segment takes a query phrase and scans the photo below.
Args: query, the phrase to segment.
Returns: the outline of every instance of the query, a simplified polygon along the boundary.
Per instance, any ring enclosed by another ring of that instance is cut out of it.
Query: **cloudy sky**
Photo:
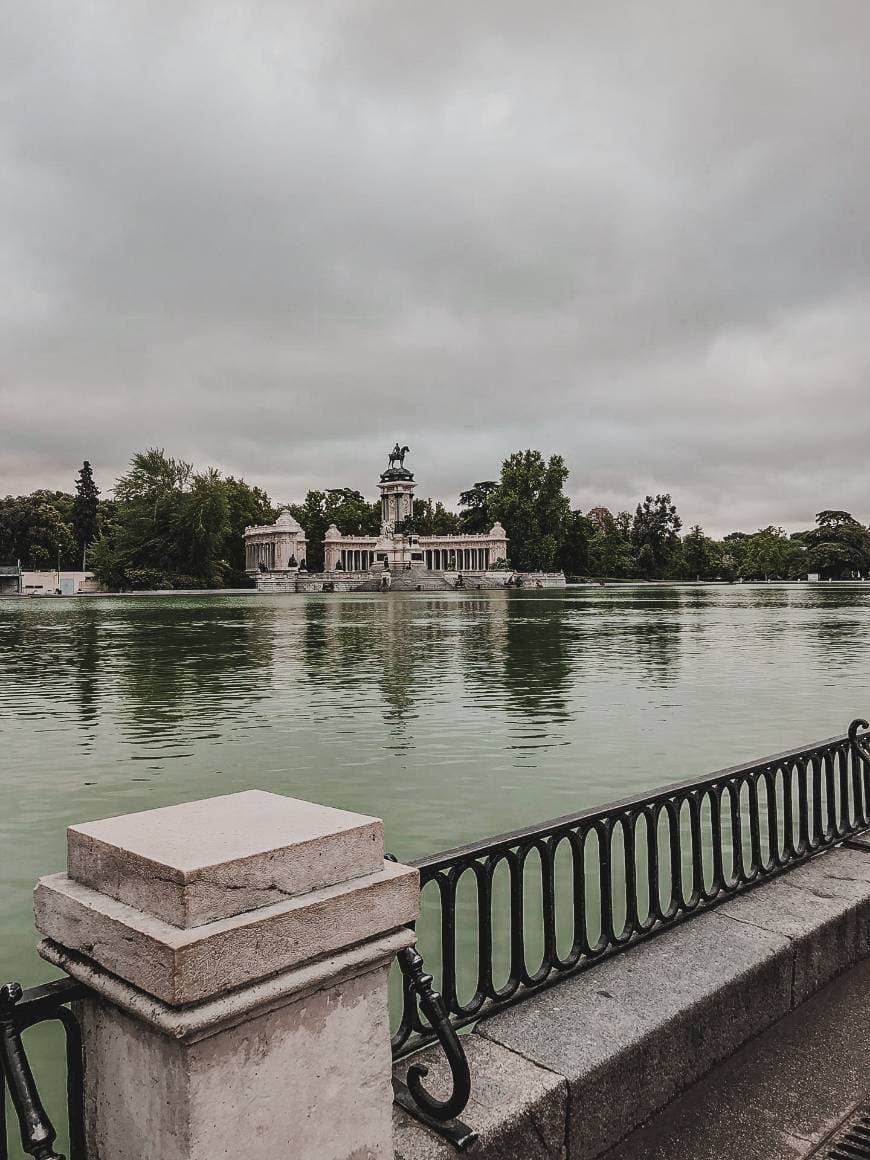
[[[565,455],[577,505],[631,506],[643,492],[670,489],[685,519],[719,532],[774,522],[802,527],[821,506],[845,507],[870,520],[870,4],[865,0],[265,0],[231,3],[4,0],[0,61],[0,494],[70,484],[81,459],[90,457],[105,492],[134,451],[150,444],[263,484],[277,499],[297,499],[308,485],[355,486],[369,494],[395,439],[408,444],[421,491],[454,502],[459,489],[494,475],[507,452],[528,445]]]

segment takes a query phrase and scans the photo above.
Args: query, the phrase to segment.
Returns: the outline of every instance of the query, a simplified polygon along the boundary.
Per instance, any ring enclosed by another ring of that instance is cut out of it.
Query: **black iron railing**
[[[470,1025],[591,964],[771,877],[870,826],[870,735],[867,722],[858,719],[844,736],[630,798],[418,860],[422,890],[420,948],[440,991],[453,1030]],[[400,1059],[443,1036],[421,1014],[415,993],[405,980],[402,1019],[393,1038],[393,1058]]]
[[[69,1160],[85,1160],[83,1115],[82,1044],[78,1022],[67,1004],[86,995],[85,989],[71,979],[63,979],[25,990],[15,983],[0,987],[0,1121],[0,1160],[9,1160],[5,1112],[7,1090],[15,1112],[23,1152],[37,1160],[64,1160],[54,1149],[56,1131],[41,1101],[22,1041],[22,1033],[37,1024],[56,1021],[61,1023],[66,1034],[67,1116],[69,1138]]]

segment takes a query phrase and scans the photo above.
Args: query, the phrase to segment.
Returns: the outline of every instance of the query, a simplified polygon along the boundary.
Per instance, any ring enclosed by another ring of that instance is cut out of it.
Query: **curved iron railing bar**
[[[528,963],[528,954],[525,942],[525,927],[523,933],[522,985],[532,987],[548,976],[552,968],[552,961],[548,957],[548,951],[546,934],[547,912],[544,904],[547,842],[534,840],[523,847],[519,874],[523,891],[523,897],[525,901],[525,879],[527,863],[533,849],[537,852],[539,861],[542,904],[542,924],[544,928],[544,942],[541,961],[534,971],[530,970]]]
[[[452,1025],[442,997],[434,988],[432,976],[426,972],[422,958],[415,948],[404,948],[397,956],[403,975],[426,1017],[447,1059],[451,1075],[452,1090],[446,1099],[440,1099],[432,1095],[422,1083],[428,1074],[428,1067],[415,1062],[409,1066],[404,1084],[394,1079],[394,1091],[396,1100],[409,1111],[449,1137],[462,1150],[476,1139],[476,1134],[457,1118],[468,1103],[471,1090],[470,1070],[464,1050]]]
[[[81,1028],[75,1015],[67,1008],[62,1006],[57,1009],[56,1019],[62,1024],[65,1033],[67,1073],[66,1080],[70,1160],[85,1160],[84,1103],[83,1076],[83,1048]]]
[[[62,1005],[85,994],[84,989],[70,979],[24,991],[17,982],[0,986],[0,1074],[4,1083],[0,1088],[0,1101],[4,1100],[7,1089],[18,1121],[22,1149],[35,1160],[65,1160],[54,1148],[57,1133],[41,1101],[21,1036],[23,1031],[38,1023],[54,1020],[60,1021],[64,1027],[66,1040],[68,1114],[70,1126],[71,1160],[84,1160],[82,1092],[81,1038],[75,1016]],[[2,1156],[7,1154],[5,1112],[4,1108],[2,1127]]]
[[[471,864],[475,882],[478,919],[477,960],[477,977],[474,995],[468,1005],[478,1011],[492,994],[492,889],[491,872],[485,860],[474,860]]]
[[[65,1160],[52,1149],[57,1133],[40,1099],[34,1078],[21,1039],[21,1029],[15,1008],[23,995],[23,990],[17,981],[0,986],[0,1067],[5,1083],[5,1088],[8,1092],[18,1121],[22,1149],[35,1160]]]
[[[478,892],[477,985],[473,999],[461,1005],[452,995],[458,941],[456,926],[450,927],[449,956],[443,954],[440,968],[452,985],[442,990],[453,1028],[468,1026],[563,978],[786,870],[870,825],[870,727],[857,719],[848,734],[670,786],[439,853],[416,861],[423,884],[455,875],[473,869]],[[507,981],[497,988],[492,961],[495,921],[494,877],[502,863],[508,866],[510,890],[506,907],[511,967]],[[410,1054],[437,1038],[419,1019],[410,1020],[404,1015],[392,1043],[396,1059]],[[527,906],[541,892],[544,952],[540,966],[532,970],[527,962],[526,931]],[[559,891],[573,889],[573,939],[568,955],[560,954],[556,914]],[[537,849],[541,863],[541,884],[524,873],[531,849]],[[572,866],[556,868],[560,844],[569,841]],[[645,904],[637,882],[646,863]],[[600,931],[594,931],[595,909],[599,911]]]
[[[508,973],[504,984],[500,987],[496,986],[493,974],[493,964],[490,963],[489,981],[490,989],[487,999],[493,1002],[502,1002],[511,996],[516,990],[520,982],[514,978],[513,971],[514,962],[510,944],[508,949]],[[488,875],[490,899],[490,908],[492,904],[492,885],[500,865],[505,865],[508,878],[508,890],[511,890],[511,874],[510,861],[502,854],[485,859]],[[492,928],[492,910],[490,909],[489,916],[490,933]],[[492,943],[490,934],[490,944]]]

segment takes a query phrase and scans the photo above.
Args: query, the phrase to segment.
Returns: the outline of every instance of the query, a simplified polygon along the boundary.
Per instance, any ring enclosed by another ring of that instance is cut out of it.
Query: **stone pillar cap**
[[[71,879],[181,929],[189,929],[337,884],[382,871],[384,854],[383,826],[381,820],[256,789],[73,826],[68,829],[68,874]]]

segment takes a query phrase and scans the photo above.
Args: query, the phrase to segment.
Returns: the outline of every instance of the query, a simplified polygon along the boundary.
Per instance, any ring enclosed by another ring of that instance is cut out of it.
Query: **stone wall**
[[[563,573],[513,573],[506,571],[462,572],[463,585],[458,586],[459,572],[442,572],[416,568],[408,571],[394,571],[390,573],[392,591],[448,591],[456,589],[470,591],[518,588],[525,590],[564,588],[566,581]],[[364,572],[332,572],[314,573],[290,571],[270,571],[258,573],[256,577],[257,591],[266,593],[382,591],[383,570],[378,569]]]
[[[535,572],[517,574],[522,577],[523,587],[537,589],[545,589],[564,588],[566,585],[565,573],[561,572],[553,573]]]

